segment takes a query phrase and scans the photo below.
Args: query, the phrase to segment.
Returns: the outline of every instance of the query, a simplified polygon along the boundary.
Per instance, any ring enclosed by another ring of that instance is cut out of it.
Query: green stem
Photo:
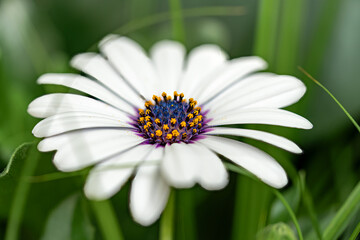
[[[349,219],[350,219],[351,215],[356,213],[360,206],[360,182],[359,182],[349,196],[330,223],[326,228],[323,235],[323,239],[325,240],[329,240],[336,239],[336,237],[340,235],[344,228],[344,226]]]
[[[284,1],[282,6],[280,26],[279,33],[279,37],[277,42],[276,63],[276,72],[282,74],[291,74],[295,72],[297,64],[298,56],[299,43],[301,38],[303,18],[304,14],[304,9],[305,1],[301,0],[293,0],[291,1]]]
[[[22,221],[23,215],[27,200],[31,185],[30,181],[27,181],[28,177],[34,174],[37,165],[40,157],[40,153],[36,150],[36,143],[31,147],[29,156],[26,158],[20,178],[18,183],[10,210],[9,218],[6,230],[5,240],[18,240],[19,229]]]
[[[359,132],[360,134],[360,127],[354,119],[349,113],[343,106],[335,97],[330,91],[313,77],[306,71],[301,67],[298,67],[300,71],[301,71],[309,78],[313,81],[325,91],[337,104],[340,107],[350,120]]]
[[[107,200],[103,201],[90,201],[91,204],[96,218],[104,239],[107,240],[114,240],[112,239],[120,240],[124,239],[121,231],[120,226],[117,220],[117,217],[111,204],[110,200]]]
[[[300,240],[303,240],[303,237],[300,226],[297,220],[295,215],[290,206],[286,200],[278,190],[274,189],[273,188],[273,192],[283,204],[287,210],[294,223],[295,226]]]
[[[169,199],[166,208],[163,213],[161,218],[160,225],[160,240],[170,240],[174,239],[174,221],[175,201],[175,192],[171,191]]]
[[[257,22],[255,43],[254,50],[255,55],[262,57],[270,64],[270,68],[272,68],[274,64],[275,60],[275,56],[276,42],[278,34],[278,26],[280,7],[280,0],[261,0],[258,11],[258,18]]]
[[[185,43],[185,31],[183,21],[182,11],[181,4],[181,0],[169,0],[170,4],[171,16],[172,21],[172,25],[173,35],[174,39],[180,42]]]
[[[357,236],[358,237],[360,233],[360,222],[359,222],[353,232],[349,239],[350,240],[356,240]]]

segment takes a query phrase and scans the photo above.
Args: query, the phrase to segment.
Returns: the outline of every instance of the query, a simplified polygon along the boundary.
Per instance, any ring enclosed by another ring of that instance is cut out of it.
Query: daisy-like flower
[[[28,111],[32,116],[45,119],[38,123],[33,130],[35,137],[44,138],[38,145],[38,149],[44,152],[56,150],[53,161],[55,165],[60,171],[69,172],[95,165],[90,172],[84,188],[86,196],[91,199],[100,200],[109,198],[119,191],[126,181],[133,175],[130,197],[130,208],[133,218],[142,225],[149,225],[158,219],[166,204],[169,195],[170,187],[181,188],[190,188],[197,183],[209,190],[221,189],[228,184],[228,174],[219,156],[221,155],[247,170],[272,187],[280,188],[286,185],[288,180],[285,171],[271,156],[260,150],[242,142],[226,138],[229,135],[245,137],[262,141],[294,153],[301,153],[300,147],[286,138],[262,131],[228,127],[234,124],[264,124],[306,129],[312,128],[312,124],[304,118],[288,111],[280,109],[298,101],[306,91],[304,84],[296,78],[268,73],[254,73],[267,68],[266,64],[260,57],[245,57],[229,60],[225,52],[215,45],[202,45],[192,50],[186,58],[185,46],[173,41],[162,41],[152,46],[149,57],[135,41],[125,37],[112,35],[105,38],[99,45],[101,53],[85,53],[75,56],[70,63],[83,74],[45,74],[38,79],[38,84],[49,84],[62,85],[82,92],[89,96],[58,93],[45,95],[34,100],[29,106]]]

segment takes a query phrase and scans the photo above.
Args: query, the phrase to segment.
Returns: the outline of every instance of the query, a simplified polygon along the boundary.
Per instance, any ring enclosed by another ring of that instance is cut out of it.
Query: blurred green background
[[[329,89],[359,122],[360,118],[360,66],[360,0],[354,0],[192,0],[182,0],[181,4],[185,31],[184,42],[188,50],[204,43],[215,43],[225,49],[232,58],[251,55],[260,55],[269,62],[269,70],[281,74],[290,74],[299,77],[307,85],[308,91],[304,99],[290,109],[308,118],[314,125],[314,130],[308,131],[266,128],[295,140],[304,149],[304,155],[294,156],[262,144],[255,143],[278,159],[287,171],[292,182],[281,191],[290,204],[298,219],[305,239],[317,239],[316,226],[323,232],[360,179],[360,137],[349,120],[328,95],[298,70],[296,66],[301,66]],[[158,40],[174,38],[172,26],[169,1],[163,0],[71,0],[56,1],[44,0],[1,0],[0,5],[0,172],[5,168],[13,152],[20,144],[34,140],[31,131],[37,120],[30,117],[26,112],[27,106],[36,97],[49,92],[68,90],[52,86],[37,86],[36,79],[42,74],[48,72],[70,72],[69,61],[74,54],[89,51],[97,51],[96,44],[104,36],[113,32],[129,36],[148,49]],[[268,188],[248,178],[232,173],[229,187],[217,192],[208,192],[198,187],[176,192],[175,231],[176,239],[253,239],[261,237],[259,231],[268,225],[283,222],[287,224],[296,232],[288,213]],[[88,201],[82,196],[83,176],[50,181],[30,182],[20,219],[20,239],[103,239]],[[128,204],[129,183],[112,199],[125,239],[159,239],[159,222],[147,228],[135,224],[129,215]],[[22,174],[23,152],[16,156],[19,162],[14,168],[13,179],[0,179],[0,240],[4,235],[6,226],[13,213],[14,194],[19,182],[16,176]],[[348,239],[360,220],[359,202],[340,227],[334,239]],[[39,159],[32,176],[56,172],[51,163],[51,154],[32,154]]]

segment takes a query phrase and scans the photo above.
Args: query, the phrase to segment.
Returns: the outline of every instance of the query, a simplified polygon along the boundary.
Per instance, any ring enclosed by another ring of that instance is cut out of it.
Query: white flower
[[[255,72],[266,68],[266,64],[260,57],[245,57],[229,60],[227,55],[216,45],[202,45],[191,51],[187,58],[183,45],[173,41],[161,41],[151,48],[150,58],[138,44],[126,37],[111,36],[104,39],[99,46],[102,54],[87,53],[76,55],[70,63],[84,74],[45,74],[39,78],[38,83],[62,85],[78,90],[91,96],[87,97],[75,94],[50,94],[38,98],[29,105],[28,111],[33,117],[46,118],[35,126],[33,133],[36,137],[44,138],[38,146],[40,151],[57,151],[53,161],[58,169],[65,172],[78,170],[93,165],[85,186],[85,192],[88,198],[98,200],[110,198],[118,191],[131,175],[135,174],[130,193],[130,209],[135,220],[141,224],[148,225],[158,219],[167,202],[170,186],[178,188],[190,188],[197,183],[209,190],[222,189],[228,182],[228,174],[219,156],[221,155],[238,165],[248,170],[270,186],[280,188],[287,184],[287,177],[282,167],[268,154],[247,144],[224,137],[224,135],[242,136],[259,140],[295,153],[301,153],[300,148],[294,143],[282,137],[262,131],[225,127],[234,124],[264,124],[307,129],[312,128],[312,124],[301,116],[281,109],[298,101],[306,91],[304,84],[294,77]]]

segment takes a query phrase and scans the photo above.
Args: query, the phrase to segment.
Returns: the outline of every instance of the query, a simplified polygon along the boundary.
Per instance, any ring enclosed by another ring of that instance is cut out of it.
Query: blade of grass
[[[22,170],[20,179],[16,189],[12,204],[10,208],[10,212],[4,240],[14,240],[19,239],[18,234],[19,236],[19,230],[22,220],[24,211],[28,197],[31,186],[31,183],[27,181],[28,176],[30,176],[34,173],[40,157],[40,153],[38,152],[35,143],[31,148],[27,157],[26,157],[24,165]]]
[[[360,222],[359,222],[353,232],[349,239],[350,240],[357,240],[357,238],[360,234]]]
[[[303,240],[303,238],[299,223],[298,222],[295,215],[290,206],[286,200],[283,196],[278,190],[274,189],[272,189],[273,192],[277,197],[283,204],[288,211],[289,214],[292,219],[297,231],[299,239],[302,240]]]
[[[94,212],[96,218],[104,239],[107,240],[114,240],[112,239],[120,240],[124,239],[115,213],[110,200],[106,200],[104,201],[90,201],[90,203]]]
[[[302,192],[302,200],[310,216],[311,221],[316,234],[318,238],[318,239],[322,240],[322,234],[321,232],[319,223],[316,214],[312,198],[306,186],[305,175],[304,171],[303,173],[302,171],[300,174],[300,184]]]
[[[306,71],[301,67],[299,65],[298,69],[302,72],[315,83],[323,89],[337,104],[340,107],[350,120],[359,132],[360,134],[360,127],[358,124],[345,108],[343,106],[335,97],[329,90],[313,77]]]
[[[161,217],[160,226],[160,240],[170,240],[174,239],[174,224],[175,198],[175,192],[173,191],[172,190],[166,207]]]
[[[355,187],[345,202],[342,206],[337,212],[335,216],[330,223],[326,228],[323,235],[323,239],[326,240],[330,240],[335,239],[340,235],[343,230],[346,223],[350,218],[350,217],[358,211],[360,207],[360,181]]]
[[[286,200],[283,196],[278,190],[271,188],[275,196],[283,203],[289,214],[295,226],[300,240],[303,240],[303,237],[300,226],[298,222],[295,214]],[[241,168],[231,163],[225,162],[224,164],[227,169],[236,173],[244,175],[264,185],[266,185],[265,184],[252,174]]]
[[[278,33],[278,27],[280,7],[281,0],[261,0],[258,11],[258,17],[257,22],[255,43],[254,50],[254,54],[264,58],[268,62],[270,63],[270,68],[272,68],[275,61],[275,49]]]
[[[304,17],[304,9],[305,1],[301,0],[293,0],[291,1],[283,1],[281,16],[280,26],[279,37],[277,44],[276,63],[276,72],[282,74],[290,74],[295,72],[297,64],[299,44],[301,38],[303,17]]]
[[[180,42],[185,43],[185,31],[184,27],[182,10],[181,5],[181,0],[169,0],[170,6],[171,17],[173,36],[174,39]]]

